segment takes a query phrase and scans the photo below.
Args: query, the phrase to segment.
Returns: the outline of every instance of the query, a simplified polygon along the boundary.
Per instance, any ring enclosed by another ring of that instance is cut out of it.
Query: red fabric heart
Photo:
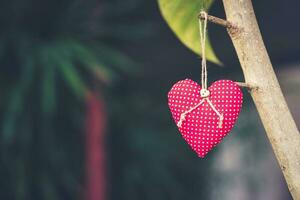
[[[185,119],[182,123],[181,127],[178,127],[183,137],[195,152],[202,158],[226,136],[230,132],[234,125],[241,110],[243,95],[238,85],[234,82],[230,80],[220,80],[213,83],[208,89],[210,93],[209,99],[218,112],[224,116],[222,127],[219,127],[219,117],[206,100],[203,103],[186,115]],[[176,123],[177,124],[182,114],[196,105],[203,99],[200,95],[201,86],[190,79],[185,79],[176,83],[168,93],[168,104],[173,117]]]

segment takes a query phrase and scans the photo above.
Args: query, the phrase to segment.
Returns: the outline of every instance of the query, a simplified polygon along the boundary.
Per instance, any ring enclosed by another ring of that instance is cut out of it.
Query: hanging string
[[[207,14],[205,11],[201,11],[200,14],[201,16],[205,16],[204,17],[203,23],[199,17],[199,23],[200,41],[202,56],[201,69],[201,84],[203,89],[207,89],[207,73],[206,56],[206,50],[205,46],[206,42],[206,38],[207,22]]]
[[[201,50],[202,54],[201,71],[201,82],[202,88],[200,92],[200,96],[203,98],[199,103],[192,107],[188,110],[184,112],[180,115],[180,118],[177,124],[178,127],[181,128],[183,123],[186,119],[186,115],[196,109],[206,101],[207,101],[209,105],[219,118],[218,128],[222,128],[224,117],[215,107],[209,98],[210,93],[207,89],[207,70],[205,48],[206,41],[207,21],[207,14],[205,11],[201,11],[199,16],[204,16],[203,23],[200,17],[199,20],[199,30],[200,34]]]

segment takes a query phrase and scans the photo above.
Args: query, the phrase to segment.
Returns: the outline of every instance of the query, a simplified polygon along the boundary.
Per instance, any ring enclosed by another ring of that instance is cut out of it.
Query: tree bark
[[[264,126],[268,137],[278,161],[292,196],[296,200],[300,200],[300,134],[288,108],[287,104],[284,98],[264,44],[262,38],[256,19],[251,0],[223,0],[225,10],[228,21],[239,27],[231,32],[229,28],[229,33],[235,48],[244,73],[246,83],[258,86],[259,89],[251,90],[251,94]]]

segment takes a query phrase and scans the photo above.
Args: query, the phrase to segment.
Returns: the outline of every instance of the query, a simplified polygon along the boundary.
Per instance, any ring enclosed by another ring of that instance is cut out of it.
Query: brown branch
[[[246,88],[251,91],[252,90],[257,90],[258,88],[258,86],[252,84],[241,82],[234,82],[241,87],[242,87]]]
[[[232,28],[236,29],[237,27],[229,21],[210,15],[207,15],[207,20],[212,23],[222,26],[228,29],[234,29]],[[199,19],[203,20],[205,19],[205,15],[204,14],[200,12],[198,16],[199,18]]]

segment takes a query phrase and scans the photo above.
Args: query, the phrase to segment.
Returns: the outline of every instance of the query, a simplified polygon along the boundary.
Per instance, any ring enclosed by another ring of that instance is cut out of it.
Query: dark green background
[[[0,110],[1,128],[0,199],[10,200],[61,199],[82,199],[80,189],[84,183],[84,99],[81,95],[86,88],[92,89],[100,88],[106,107],[108,122],[106,134],[107,175],[108,199],[173,199],[291,199],[249,94],[244,90],[245,99],[240,117],[234,129],[224,141],[204,159],[200,159],[193,153],[182,139],[172,119],[167,106],[167,93],[171,86],[180,79],[191,78],[198,82],[200,78],[200,58],[181,44],[167,26],[159,12],[157,2],[153,0],[105,0],[101,1],[87,0],[46,0],[42,1],[32,0],[18,1],[0,1]],[[298,24],[299,1],[293,0],[283,1],[253,1],[264,40],[293,112],[299,123],[299,78],[300,28]],[[222,67],[209,63],[208,76],[210,82],[220,79],[229,79],[243,81],[243,76],[232,44],[224,28],[209,24],[209,33],[216,54],[225,65]],[[210,14],[225,18],[221,1],[217,0],[211,9]],[[94,77],[93,63],[100,64],[103,77]]]

